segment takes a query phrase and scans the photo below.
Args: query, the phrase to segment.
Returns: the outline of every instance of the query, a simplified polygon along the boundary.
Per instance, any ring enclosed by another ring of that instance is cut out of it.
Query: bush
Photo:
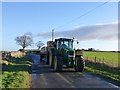
[[[25,55],[25,53],[18,51],[16,52],[11,52],[11,56],[15,58],[23,58]]]

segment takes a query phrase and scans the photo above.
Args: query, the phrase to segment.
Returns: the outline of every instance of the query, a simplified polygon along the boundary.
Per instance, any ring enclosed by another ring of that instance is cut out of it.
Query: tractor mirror
[[[77,44],[79,44],[79,41],[77,41]]]

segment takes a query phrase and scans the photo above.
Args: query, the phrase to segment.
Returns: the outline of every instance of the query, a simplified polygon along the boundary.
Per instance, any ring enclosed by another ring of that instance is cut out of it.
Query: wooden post
[[[104,56],[103,58],[102,62],[103,60],[103,66],[104,64]]]
[[[112,59],[112,69],[114,66],[114,59]]]
[[[95,58],[95,64],[96,62],[96,56]]]

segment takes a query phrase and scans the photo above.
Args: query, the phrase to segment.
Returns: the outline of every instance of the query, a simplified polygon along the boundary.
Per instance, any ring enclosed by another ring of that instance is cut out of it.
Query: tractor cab
[[[55,39],[55,43],[56,45],[55,46],[57,49],[62,48],[69,48],[73,49],[73,39],[61,38],[57,39]]]

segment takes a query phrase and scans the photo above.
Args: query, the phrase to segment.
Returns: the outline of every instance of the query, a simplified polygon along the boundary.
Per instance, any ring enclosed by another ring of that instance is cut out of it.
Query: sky
[[[79,41],[79,45],[75,45],[77,49],[78,48],[85,48],[85,49],[89,48],[93,48],[108,51],[114,51],[118,50],[118,30],[117,26],[118,16],[118,3],[116,2],[109,2],[106,4],[96,9],[84,16],[80,18],[78,17],[80,16],[96,7],[97,7],[103,3],[104,2],[2,2],[2,45],[0,45],[0,50],[7,50],[11,51],[13,50],[17,50],[22,47],[16,44],[15,37],[23,35],[27,33],[32,33],[32,38],[33,36],[34,43],[41,41],[46,44],[48,42],[47,41],[51,40],[51,32],[53,28],[55,32],[55,38],[64,37],[71,38],[75,37],[75,39]],[[32,47],[28,47],[25,49],[34,49],[38,48],[34,45]],[[72,23],[65,24],[70,21]],[[58,27],[61,26],[63,27]]]

